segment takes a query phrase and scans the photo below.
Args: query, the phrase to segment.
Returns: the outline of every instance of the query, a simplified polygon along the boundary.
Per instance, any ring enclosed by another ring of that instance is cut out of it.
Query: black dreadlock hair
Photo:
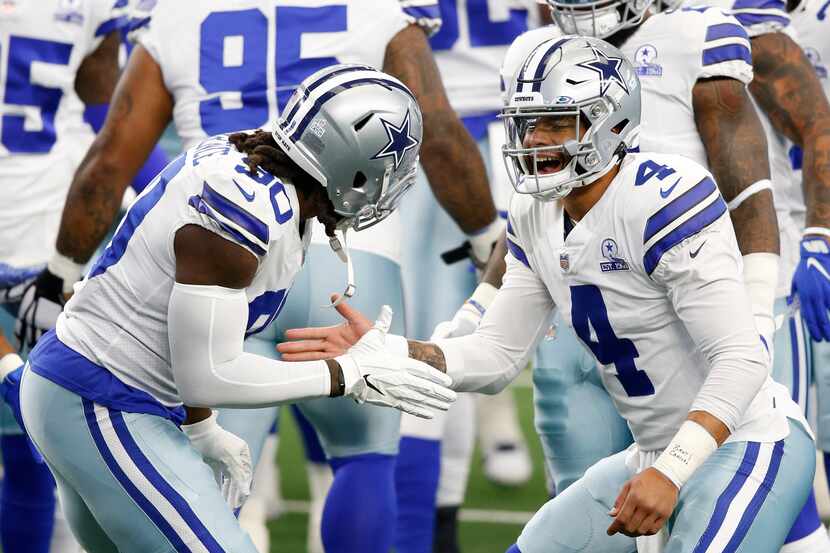
[[[319,222],[324,225],[326,234],[333,237],[338,218],[322,184],[312,177],[297,165],[276,143],[271,133],[261,130],[257,130],[252,133],[240,132],[231,134],[228,139],[240,152],[246,154],[245,162],[252,176],[256,176],[258,168],[277,177],[288,181],[298,189],[302,191],[305,197],[315,203],[324,205],[328,208],[316,216]]]

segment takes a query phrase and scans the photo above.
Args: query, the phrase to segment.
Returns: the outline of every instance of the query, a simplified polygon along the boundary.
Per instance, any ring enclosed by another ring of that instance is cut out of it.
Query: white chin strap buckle
[[[335,252],[342,262],[346,263],[347,269],[347,284],[343,293],[339,296],[337,300],[324,307],[335,307],[354,296],[356,292],[356,286],[354,282],[354,271],[346,236],[347,230],[339,231],[342,236],[342,241],[336,236],[329,239],[331,249]]]

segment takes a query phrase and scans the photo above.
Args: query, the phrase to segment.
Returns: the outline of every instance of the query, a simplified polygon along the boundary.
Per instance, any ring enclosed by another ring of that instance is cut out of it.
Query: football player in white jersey
[[[504,235],[504,218],[510,186],[506,181],[500,149],[502,129],[496,118],[502,103],[497,73],[507,48],[514,38],[535,24],[535,3],[519,0],[492,2],[484,0],[439,0],[441,29],[429,39],[450,103],[476,142],[487,167],[492,193],[501,217],[478,235],[475,251],[458,248],[467,239],[450,217],[436,206],[424,176],[407,199],[408,209],[401,211],[405,230],[423,238],[404,242],[403,263],[408,329],[414,337],[428,339],[437,324],[450,318],[457,307],[475,290],[477,273],[471,269],[471,257],[478,264],[490,254],[493,240]],[[400,553],[418,553],[430,550],[434,540],[436,553],[456,551],[457,510],[463,501],[476,433],[481,447],[484,476],[502,485],[520,485],[530,478],[532,466],[519,425],[511,390],[487,400],[486,409],[475,409],[474,401],[482,396],[461,395],[450,413],[428,420],[401,415],[401,444],[396,469],[396,486],[400,497],[395,546]],[[442,253],[457,252],[451,265],[442,261]]]
[[[189,4],[167,0],[156,3],[149,25],[132,54],[105,126],[75,178],[57,240],[57,250],[67,262],[80,263],[91,255],[116,211],[115,200],[170,120],[188,147],[211,134],[262,125],[282,110],[289,95],[302,78],[317,69],[341,61],[365,63],[399,76],[421,102],[425,124],[422,162],[437,197],[466,233],[489,225],[496,215],[480,158],[468,154],[476,148],[447,101],[423,29],[411,22],[435,23],[434,18],[424,17],[425,2],[406,3],[354,0],[335,6],[316,0],[252,0]],[[394,527],[394,456],[398,448],[399,413],[377,409],[359,409],[346,400],[333,402],[307,402],[301,407],[316,427],[336,473],[334,491],[328,495],[324,519],[324,544],[332,550],[387,551]],[[316,231],[309,252],[315,272],[303,272],[279,322],[261,335],[245,342],[249,351],[272,356],[282,323],[291,326],[334,323],[334,312],[307,308],[328,303],[328,293],[342,286],[343,264],[330,255],[327,237]],[[394,215],[377,227],[349,240],[362,290],[354,302],[372,310],[389,301],[400,315],[403,311],[398,254],[401,241]],[[255,461],[276,413],[271,407],[260,412],[222,412],[223,425],[249,442]],[[363,511],[353,509],[353,497],[364,496]],[[359,516],[373,524],[349,524]],[[396,137],[402,130],[389,128]]]
[[[125,25],[125,0],[104,0],[27,2],[16,0],[0,4],[0,175],[3,185],[0,191],[0,366],[9,371],[22,361],[8,341],[13,335],[13,321],[22,293],[53,253],[60,212],[75,168],[79,162],[76,149],[77,129],[84,127],[84,106],[93,111],[109,100],[118,75],[119,30]],[[50,550],[55,506],[54,483],[45,466],[36,462],[25,437],[4,404],[0,409],[3,461],[5,476],[1,497],[0,538],[4,550],[44,553]]]
[[[271,132],[259,130],[217,136],[198,144],[170,163],[130,207],[110,244],[80,284],[58,320],[57,328],[41,338],[29,357],[19,390],[24,424],[57,481],[64,508],[74,532],[88,552],[205,551],[255,553],[254,546],[234,516],[250,485],[251,462],[245,442],[220,428],[210,408],[225,406],[250,408],[309,398],[343,396],[428,417],[433,409],[446,410],[454,398],[449,377],[423,363],[376,353],[391,322],[391,310],[384,308],[372,337],[339,359],[302,365],[286,363],[242,351],[245,337],[263,330],[279,313],[306,256],[315,217],[333,238],[336,229],[365,229],[391,214],[414,181],[422,132],[422,116],[412,92],[394,78],[363,65],[335,65],[312,74],[300,86]]]
[[[630,153],[640,125],[640,89],[636,71],[619,50],[596,38],[567,36],[546,41],[533,51],[510,87],[510,101],[503,111],[507,133],[506,156],[516,191],[509,212],[507,269],[502,286],[474,334],[424,344],[389,335],[384,348],[424,360],[452,376],[454,390],[498,391],[517,375],[547,331],[556,308],[597,359],[603,383],[636,439],[632,446],[593,465],[583,477],[543,507],[528,524],[510,552],[627,552],[657,545],[667,552],[742,551],[776,553],[809,494],[814,470],[813,444],[807,424],[785,387],[769,378],[769,356],[755,327],[751,302],[743,281],[741,256],[726,204],[709,172],[689,158],[669,154]],[[343,329],[306,330],[331,346]],[[669,193],[662,181],[672,175]]]

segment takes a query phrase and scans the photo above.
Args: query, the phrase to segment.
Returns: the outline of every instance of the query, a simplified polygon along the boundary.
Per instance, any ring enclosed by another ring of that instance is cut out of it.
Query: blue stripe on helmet
[[[283,117],[282,128],[286,128],[291,120],[294,116],[302,103],[310,94],[314,90],[330,79],[346,73],[358,71],[370,71],[377,72],[377,70],[369,66],[363,65],[351,65],[327,73],[318,79],[304,87],[303,94],[303,98],[295,103],[291,110]]]
[[[716,190],[716,186],[712,178],[706,177],[687,191],[669,203],[658,211],[647,220],[643,240],[644,244],[664,228],[683,215],[697,206],[711,194]]]
[[[555,42],[545,53],[542,57],[536,69],[533,80],[532,92],[540,92],[546,66],[548,62],[556,50],[572,39],[569,38],[564,38]]]
[[[410,91],[406,87],[395,81],[384,78],[382,73],[378,72],[379,77],[370,77],[357,79],[345,82],[332,89],[323,94],[316,100],[311,108],[303,117],[290,137],[292,141],[298,140],[310,122],[318,113],[322,107],[326,102],[345,90],[356,87],[377,84],[390,88],[394,88],[404,92],[415,102],[416,100]]]

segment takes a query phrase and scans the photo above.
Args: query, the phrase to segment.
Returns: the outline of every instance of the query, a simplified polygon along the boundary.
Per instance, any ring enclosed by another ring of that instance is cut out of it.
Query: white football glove
[[[236,514],[250,494],[250,490],[253,473],[252,463],[249,448],[246,442],[234,434],[225,430],[218,425],[216,411],[209,418],[190,425],[182,425],[181,430],[190,439],[191,444],[202,456],[204,460],[212,469],[226,501]]]
[[[456,393],[448,387],[453,383],[450,377],[423,362],[385,352],[385,338],[391,324],[392,312],[390,306],[383,306],[374,327],[343,355],[335,358],[343,370],[345,391],[344,395],[352,398],[358,403],[368,403],[395,408],[418,417],[429,419],[433,418],[435,409],[447,411],[456,398]]]
[[[482,269],[487,263],[498,240],[505,234],[506,224],[506,220],[497,216],[495,220],[475,234],[468,236],[470,247],[470,253],[474,264],[478,269]]]
[[[17,268],[0,262],[0,304],[7,303],[16,303],[20,301],[26,289],[35,279],[39,275],[43,268],[42,266],[37,267]]]
[[[482,282],[476,289],[473,294],[456,313],[451,321],[445,321],[438,324],[435,328],[430,339],[432,341],[440,339],[470,335],[475,331],[498,291],[494,286]]]

